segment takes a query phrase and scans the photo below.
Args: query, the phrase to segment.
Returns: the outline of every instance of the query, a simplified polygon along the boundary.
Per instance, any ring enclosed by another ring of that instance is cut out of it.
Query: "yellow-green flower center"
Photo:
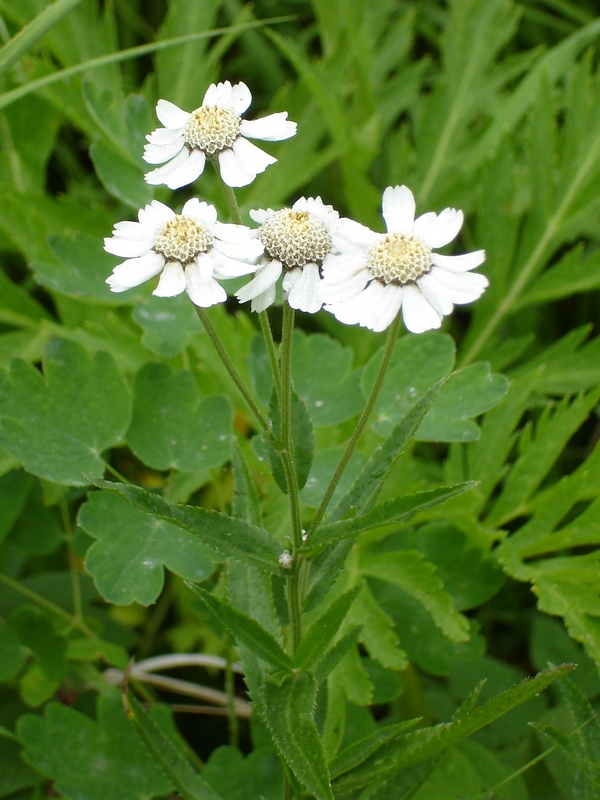
[[[285,268],[290,269],[312,262],[320,265],[327,254],[331,251],[332,245],[331,235],[325,223],[315,214],[305,211],[296,211],[289,209],[284,209],[273,214],[259,229],[259,237],[263,244],[267,255],[282,262]]]
[[[398,233],[389,233],[382,236],[370,249],[368,255],[368,267],[373,277],[381,280],[387,284],[404,284],[415,281],[420,277],[430,271],[432,264],[432,248],[416,237],[410,234]]]
[[[211,155],[230,147],[238,137],[240,133],[240,116],[230,108],[213,105],[199,107],[192,112],[186,125],[184,134],[185,142],[192,148],[198,148]]]
[[[155,251],[164,255],[167,261],[177,261],[184,265],[190,262],[199,254],[209,250],[213,242],[213,237],[207,227],[184,215],[177,215],[161,226],[155,234],[154,247]]]

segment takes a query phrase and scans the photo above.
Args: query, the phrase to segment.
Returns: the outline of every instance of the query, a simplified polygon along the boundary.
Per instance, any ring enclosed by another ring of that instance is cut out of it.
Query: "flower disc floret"
[[[332,239],[327,226],[317,215],[307,211],[295,211],[291,209],[284,209],[273,214],[261,227],[258,235],[264,246],[267,255],[281,262],[286,269],[303,266],[308,263],[322,264],[324,258],[332,250]]]
[[[373,245],[368,252],[368,260],[367,265],[373,278],[380,279],[386,284],[395,283],[401,285],[414,281],[430,271],[432,264],[432,248],[413,235],[402,233],[388,233]]]
[[[158,229],[155,236],[154,245],[155,252],[163,254],[167,261],[178,261],[184,266],[193,260],[201,253],[207,252],[213,246],[213,236],[206,226],[184,215],[176,215],[173,219],[169,220]]]
[[[208,155],[213,155],[232,146],[240,134],[240,115],[230,108],[211,105],[209,106],[201,106],[191,113],[184,132],[185,143],[192,147],[201,149]]]

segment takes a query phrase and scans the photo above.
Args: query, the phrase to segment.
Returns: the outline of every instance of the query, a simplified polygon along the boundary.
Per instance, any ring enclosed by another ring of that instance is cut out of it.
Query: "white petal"
[[[138,218],[141,224],[154,233],[156,230],[175,216],[175,212],[166,205],[156,200],[154,200],[138,211]]]
[[[198,149],[194,149],[187,160],[176,170],[170,173],[166,178],[164,182],[167,187],[174,190],[193,183],[202,173],[205,167],[206,159],[204,152]]]
[[[190,117],[189,113],[184,111],[174,104],[166,100],[160,99],[157,104],[156,109],[156,115],[160,122],[167,128],[171,128],[175,129],[184,128]]]
[[[230,99],[227,101],[226,105],[240,115],[248,109],[252,101],[252,96],[250,91],[246,84],[240,82],[232,87]]]
[[[363,269],[349,279],[343,282],[331,283],[325,280],[321,281],[319,289],[319,294],[322,300],[328,304],[335,303],[350,299],[363,291],[370,278],[369,270]]]
[[[337,284],[344,283],[351,280],[356,275],[367,268],[367,257],[362,253],[352,253],[350,254],[328,254],[324,260],[323,265],[323,277],[327,284]]]
[[[282,279],[282,288],[285,293],[289,292],[297,281],[301,278],[302,272],[302,267],[296,267],[285,272]]]
[[[305,211],[314,214],[322,220],[327,226],[332,233],[339,225],[339,213],[330,205],[325,205],[320,197],[313,198],[311,197],[307,198],[301,197],[292,206],[292,210]]]
[[[276,295],[276,284],[274,284],[256,297],[251,300],[251,310],[255,312],[259,313],[265,310],[274,302]]]
[[[431,272],[421,276],[417,281],[418,286],[425,298],[436,311],[442,315],[449,315],[453,310],[454,306],[451,298],[445,286],[439,283]]]
[[[264,253],[264,245],[257,239],[248,239],[246,242],[236,243],[223,242],[215,238],[213,242],[213,248],[228,257],[237,260],[254,263]]]
[[[484,250],[480,250],[460,255],[442,255],[438,253],[432,253],[432,263],[437,266],[442,267],[453,272],[463,272],[471,270],[481,265],[485,260],[486,255]]]
[[[183,205],[182,214],[190,217],[196,221],[207,226],[212,229],[217,220],[217,211],[214,205],[201,201],[197,198],[192,198]]]
[[[277,161],[274,157],[266,153],[255,145],[242,137],[238,137],[232,145],[232,149],[240,165],[245,172],[250,173],[259,174],[265,171],[267,167]]]
[[[118,236],[131,239],[142,239],[147,238],[148,234],[147,226],[134,221],[127,220],[123,221],[120,221],[114,224],[112,232],[114,236]]]
[[[446,288],[448,296],[454,304],[466,304],[472,302],[480,297],[489,284],[488,280],[485,276],[478,273],[467,272],[463,273],[454,273],[438,267],[432,267],[430,274],[441,284]]]
[[[279,141],[287,139],[295,135],[297,128],[297,124],[287,119],[288,115],[287,112],[278,112],[256,120],[242,120],[240,127],[241,134],[249,138],[267,141]]]
[[[113,271],[112,276],[107,279],[107,283],[111,284],[111,279],[114,275],[114,282],[123,287],[130,288],[137,286],[158,274],[163,269],[165,262],[164,256],[151,250],[151,252],[138,258],[129,259],[118,265]]]
[[[202,105],[205,106],[215,105],[220,106],[226,106],[231,96],[232,88],[230,81],[227,81],[216,84],[211,84],[205,94]]]
[[[186,278],[183,268],[179,262],[168,262],[162,272],[160,278],[158,285],[152,294],[161,297],[172,297],[180,294],[186,289]]]
[[[235,294],[240,302],[246,302],[256,297],[275,285],[282,271],[282,265],[280,261],[273,260],[257,271],[255,277],[247,284],[239,289]]]
[[[339,221],[338,229],[332,233],[333,244],[343,253],[361,252],[365,252],[381,238],[381,234],[374,232],[365,226],[348,218],[344,218]]]
[[[239,163],[232,149],[226,149],[219,152],[218,158],[220,173],[222,180],[230,187],[235,188],[245,186],[251,183],[257,174],[250,174],[243,170]]]
[[[385,285],[378,281],[373,281],[365,290],[362,295],[363,301],[359,316],[359,324],[363,327],[374,329],[377,325],[379,321],[381,305],[385,294]]]
[[[331,313],[341,322],[345,324],[358,324],[360,316],[361,310],[364,304],[364,297],[367,290],[364,291],[347,300],[337,303],[328,304],[323,307]]]
[[[159,145],[153,144],[146,144],[144,148],[143,158],[147,163],[154,164],[160,164],[165,162],[177,155],[184,146],[184,137],[181,136],[172,143]]]
[[[462,211],[451,208],[446,208],[438,215],[432,219],[429,214],[425,214],[416,220],[413,229],[413,233],[423,240],[430,246],[434,248],[442,247],[452,241],[458,234],[462,226],[464,220],[464,216]]]
[[[401,186],[387,187],[383,194],[382,209],[382,214],[386,224],[388,232],[409,234],[412,232],[415,212],[415,202],[413,194],[409,188],[404,185]]]
[[[408,330],[414,333],[421,333],[428,330],[440,328],[442,317],[430,304],[424,297],[418,287],[413,284],[406,284],[403,288],[402,309],[404,322]]]
[[[384,287],[384,291],[379,301],[377,313],[377,319],[375,323],[369,326],[374,332],[380,332],[386,329],[392,322],[400,311],[403,297],[403,287],[391,284]]]
[[[227,223],[223,223],[216,221],[212,227],[212,233],[222,241],[230,243],[244,243],[255,237],[255,231],[242,224]]]
[[[262,225],[265,221],[273,216],[275,212],[274,210],[270,208],[266,210],[260,209],[251,209],[249,212],[249,216],[257,223]]]
[[[107,278],[105,282],[109,285],[110,291],[117,293],[121,293],[129,290],[133,287],[125,286],[121,285],[115,277],[112,275]]]
[[[187,281],[186,290],[190,298],[195,305],[202,307],[209,307],[227,299],[227,295],[224,289],[213,279],[213,267],[212,260],[205,253],[198,257],[197,261],[190,264],[185,268],[185,273]]]
[[[301,271],[301,275],[293,284],[289,290],[287,299],[290,307],[309,313],[316,313],[322,306],[322,302],[319,295],[318,289],[321,281],[319,273],[319,269],[317,265],[309,262],[305,264]]]
[[[248,262],[229,257],[221,252],[214,246],[210,252],[211,257],[213,261],[215,276],[220,279],[230,279],[254,273],[256,272],[256,265]]]
[[[168,145],[174,142],[181,136],[183,136],[185,128],[157,128],[145,137],[148,142],[154,145],[160,146],[161,145]]]
[[[146,182],[152,185],[157,185],[165,183],[165,179],[172,173],[178,170],[180,166],[186,163],[190,156],[190,148],[184,147],[173,159],[164,165],[145,174],[145,178]]]
[[[104,248],[106,252],[124,258],[140,257],[151,250],[154,241],[153,237],[148,237],[144,239],[134,239],[122,237],[104,238]]]

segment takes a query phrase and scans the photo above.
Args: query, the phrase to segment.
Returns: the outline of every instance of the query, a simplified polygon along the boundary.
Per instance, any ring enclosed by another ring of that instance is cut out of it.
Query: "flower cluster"
[[[138,222],[117,222],[112,237],[105,239],[105,250],[126,260],[117,266],[107,281],[112,291],[122,292],[160,275],[154,294],[166,298],[186,291],[194,304],[205,308],[228,299],[219,281],[253,274],[252,279],[234,294],[241,303],[251,301],[251,310],[261,312],[273,304],[280,276],[285,300],[292,308],[313,314],[323,308],[344,324],[357,324],[375,331],[384,331],[401,311],[407,330],[417,333],[440,327],[444,316],[451,313],[455,304],[468,304],[479,298],[489,283],[484,275],[471,272],[486,260],[483,250],[455,256],[434,252],[454,240],[463,225],[463,212],[448,207],[438,214],[430,212],[415,218],[415,199],[406,185],[385,189],[381,209],[387,232],[378,233],[353,220],[342,217],[319,197],[298,199],[290,208],[249,211],[258,228],[218,222],[216,208],[195,198],[186,202],[180,215],[156,199],[138,212]],[[295,135],[296,124],[288,120],[285,111],[254,120],[241,119],[253,99],[247,85],[227,82],[210,85],[200,107],[189,113],[162,99],[155,110],[162,126],[148,135],[143,158],[150,164],[162,164],[145,175],[148,184],[164,184],[173,190],[194,182],[203,172],[208,159],[213,163],[226,187],[244,187],[277,160],[247,140],[280,141]]]

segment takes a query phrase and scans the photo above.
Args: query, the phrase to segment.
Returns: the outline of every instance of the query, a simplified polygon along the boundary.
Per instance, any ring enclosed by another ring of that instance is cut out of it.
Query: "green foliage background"
[[[102,250],[102,238],[154,196],[177,207],[195,193],[227,214],[220,187],[211,173],[178,195],[144,184],[141,151],[159,96],[193,110],[213,80],[245,81],[254,93],[250,117],[285,109],[298,124],[298,136],[271,149],[280,161],[237,196],[243,213],[317,195],[343,213],[379,230],[383,188],[402,182],[414,189],[419,211],[463,208],[467,220],[456,252],[485,247],[490,286],[481,300],[445,321],[443,331],[400,338],[369,429],[349,467],[346,490],[372,451],[430,388],[454,370],[408,447],[395,462],[380,500],[415,494],[414,508],[399,522],[365,531],[352,547],[326,551],[332,563],[346,564],[332,597],[364,584],[339,632],[340,659],[318,695],[316,715],[338,798],[594,798],[600,796],[599,724],[594,718],[600,694],[600,474],[597,413],[600,396],[600,346],[595,334],[600,283],[600,91],[596,53],[600,22],[593,0],[454,0],[450,2],[381,0],[258,0],[251,6],[235,0],[0,1],[0,78],[0,602],[0,796],[31,800],[52,795],[81,800],[184,796],[244,800],[248,797],[282,798],[282,774],[267,725],[241,721],[241,750],[230,746],[223,717],[176,714],[183,741],[166,706],[155,706],[141,741],[135,738],[103,671],[160,653],[200,652],[237,659],[220,603],[228,591],[233,605],[255,616],[270,636],[260,644],[272,659],[285,657],[277,638],[286,621],[281,578],[256,577],[254,587],[217,567],[230,554],[106,491],[92,490],[87,476],[102,477],[107,463],[132,481],[175,502],[229,512],[233,499],[232,456],[259,486],[255,514],[237,514],[269,532],[254,559],[273,560],[272,539],[284,547],[289,512],[273,480],[246,403],[233,388],[187,298],[155,299],[147,286],[114,296],[104,282],[116,261]],[[308,519],[317,507],[374,379],[383,339],[322,313],[301,319],[294,346],[294,384],[311,417],[318,451],[301,496]],[[549,664],[579,664],[560,690],[532,698],[467,740],[459,736],[436,762],[435,742],[424,765],[382,777],[364,751],[361,772],[350,772],[352,744],[418,716],[428,724],[449,720],[482,679],[484,700]],[[234,302],[209,313],[244,377],[268,409],[270,391],[266,355],[253,318]],[[326,796],[304,709],[313,706],[317,687],[303,676],[281,682],[290,707],[264,701],[273,735],[291,723],[307,751],[292,768],[317,797]],[[182,788],[149,755],[164,740],[205,767]],[[223,689],[221,672],[188,668],[187,681]],[[315,577],[308,623],[320,619],[325,589]],[[478,485],[435,506],[447,487],[471,481]],[[182,578],[215,590],[210,601],[188,591]],[[168,704],[183,702],[175,693],[151,691]]]

